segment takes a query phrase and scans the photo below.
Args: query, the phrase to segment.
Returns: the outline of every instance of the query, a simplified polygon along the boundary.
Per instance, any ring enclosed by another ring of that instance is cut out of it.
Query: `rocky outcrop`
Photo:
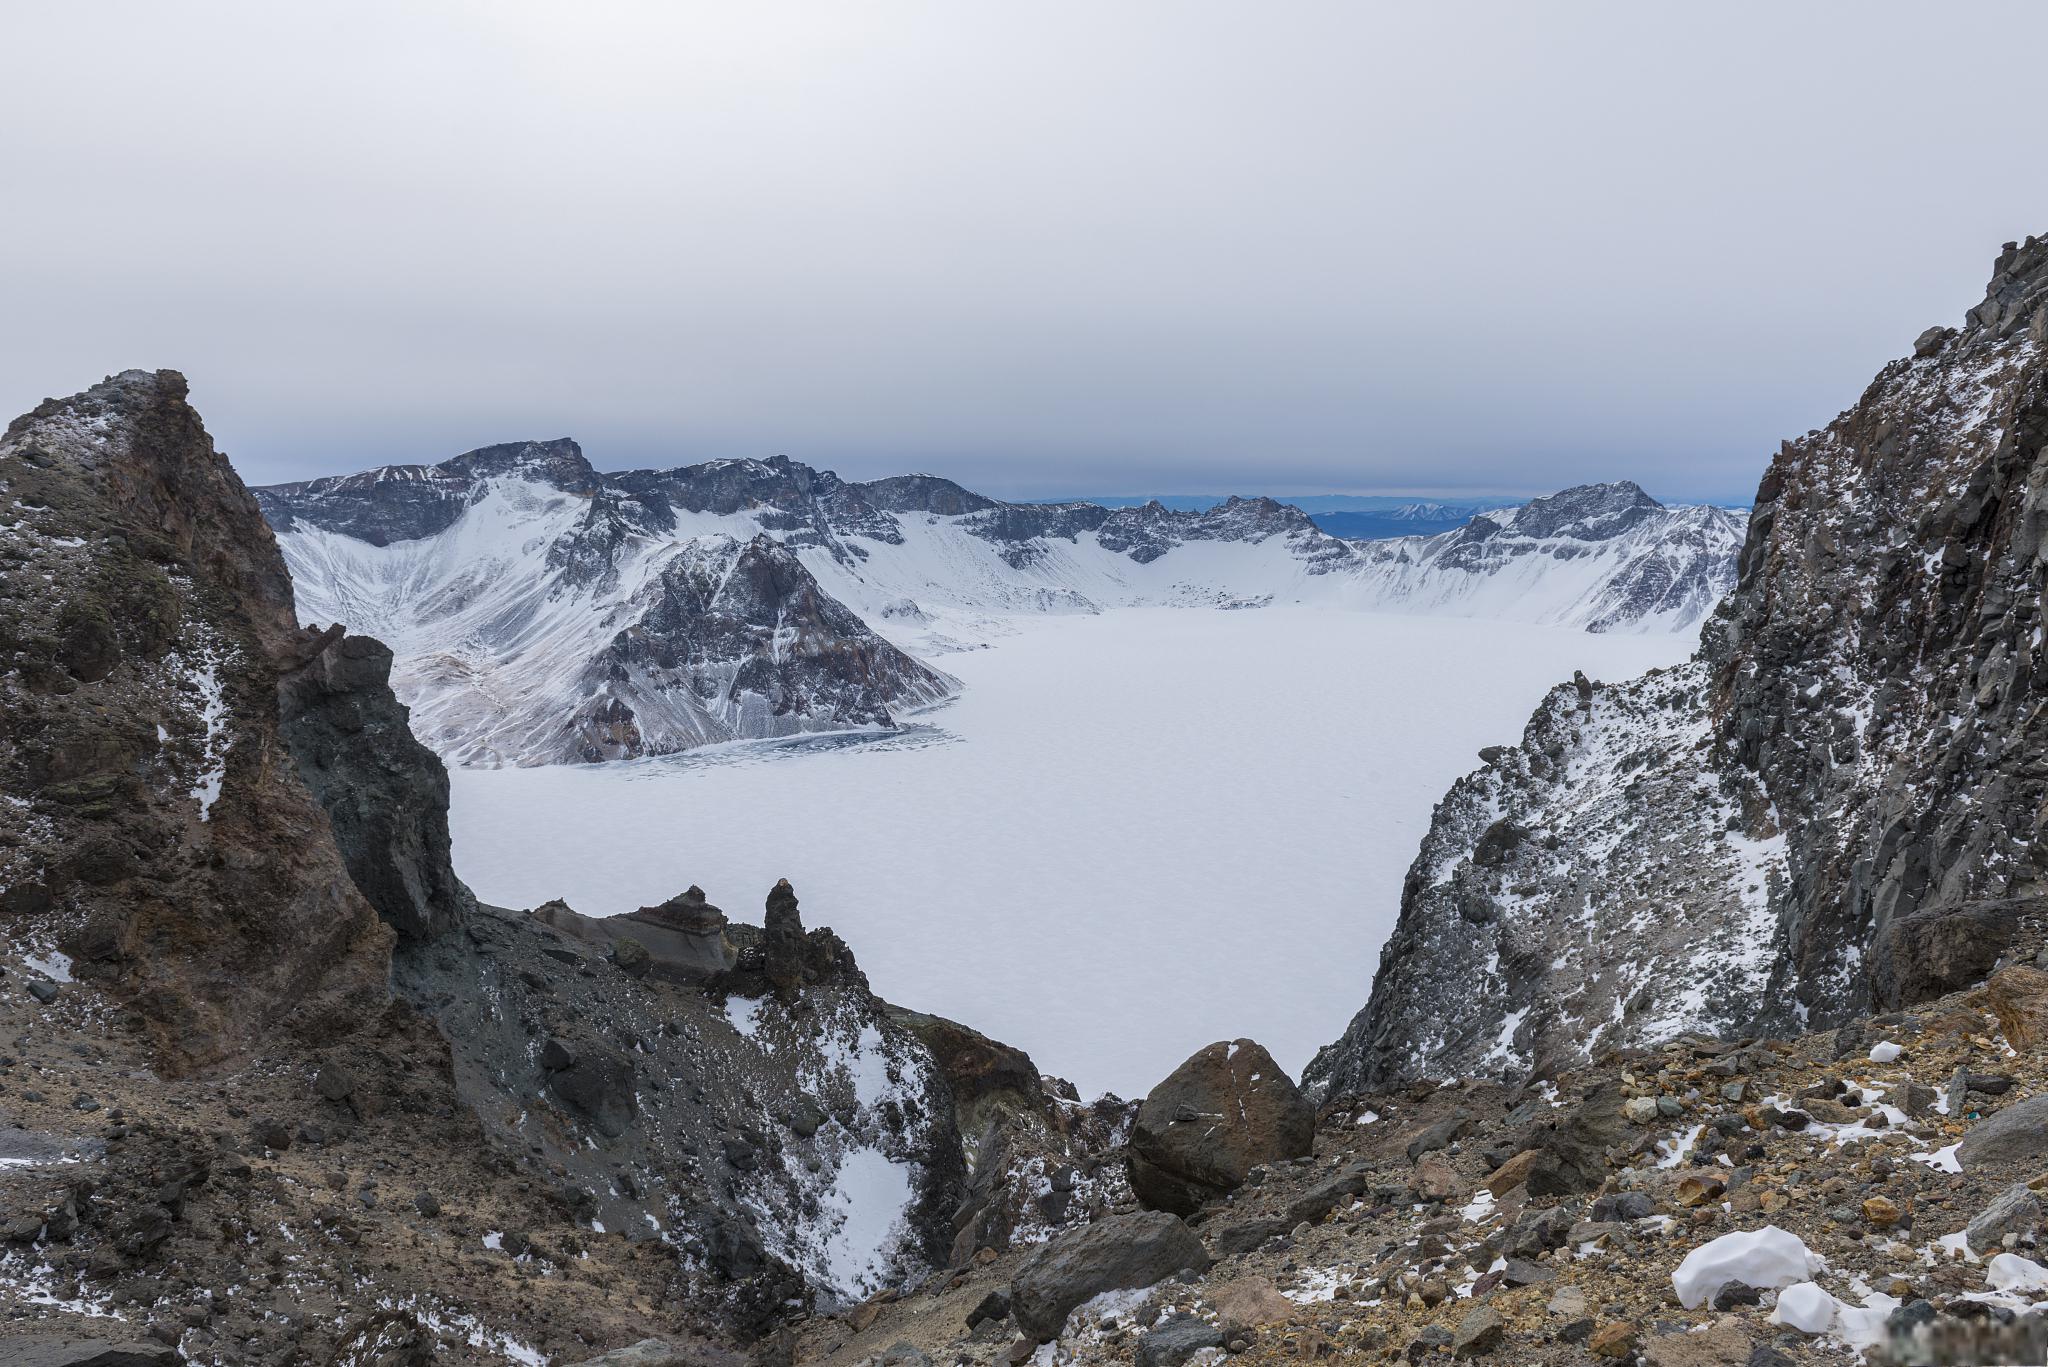
[[[1695,662],[1621,685],[1557,689],[1537,712],[1520,746],[1496,751],[1442,801],[1404,888],[1401,912],[1365,1010],[1308,1070],[1311,1082],[1337,1092],[1408,1076],[1544,1073],[1613,1045],[1669,1040],[1690,1029],[1730,1035],[1820,1027],[1947,990],[1983,973],[2048,911],[2039,824],[2048,805],[2048,721],[2035,701],[2048,512],[2048,243],[2031,238],[2001,253],[1985,298],[1958,329],[1930,331],[1830,425],[1785,445],[1760,483],[1732,594],[1706,626]]]
[[[283,534],[304,523],[378,547],[433,536],[453,525],[487,479],[532,477],[568,490],[590,491],[598,479],[574,441],[562,440],[501,444],[472,450],[436,466],[387,466],[366,472],[258,488],[252,492],[272,529]]]
[[[1249,1039],[1214,1043],[1193,1055],[1150,1092],[1140,1109],[1131,1133],[1128,1155],[1131,1184],[1139,1200],[1149,1208],[1187,1215],[1240,1186],[1255,1167],[1306,1156],[1312,1148],[1316,1112],[1265,1049]]]
[[[327,812],[334,839],[354,882],[381,917],[403,936],[430,941],[454,929],[475,900],[453,871],[448,822],[449,781],[441,760],[411,735],[405,710],[389,689],[392,652],[373,638],[344,636],[338,627],[321,637],[307,662],[279,678],[281,731],[302,780]]]
[[[255,503],[216,451],[174,372],[127,371],[69,399],[47,401],[0,436],[0,681],[0,912],[12,934],[61,948],[115,997],[175,1070],[231,1058],[280,1030],[312,1038],[347,1027],[381,996],[390,936],[348,870],[319,801],[289,762],[278,690],[310,649],[293,620],[290,580]]]

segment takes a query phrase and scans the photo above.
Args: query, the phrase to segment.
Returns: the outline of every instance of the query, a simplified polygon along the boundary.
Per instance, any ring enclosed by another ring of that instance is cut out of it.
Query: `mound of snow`
[[[1707,1303],[1720,1286],[1731,1280],[1759,1289],[1780,1288],[1807,1281],[1825,1265],[1796,1236],[1773,1225],[1759,1230],[1732,1233],[1713,1240],[1688,1254],[1671,1276],[1682,1305],[1693,1310]]]

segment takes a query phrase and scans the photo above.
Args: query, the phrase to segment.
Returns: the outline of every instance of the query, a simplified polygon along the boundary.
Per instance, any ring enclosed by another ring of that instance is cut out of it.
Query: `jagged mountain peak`
[[[600,479],[575,440],[566,437],[548,440],[504,443],[477,448],[454,457],[433,468],[439,473],[474,479],[502,477],[530,478],[570,492],[588,492],[597,487]]]
[[[1492,515],[1489,519],[1523,537],[1564,537],[1590,541],[1605,540],[1622,534],[1655,514],[1665,511],[1665,507],[1632,481],[1620,481],[1575,486],[1547,496],[1536,498],[1508,512]]]

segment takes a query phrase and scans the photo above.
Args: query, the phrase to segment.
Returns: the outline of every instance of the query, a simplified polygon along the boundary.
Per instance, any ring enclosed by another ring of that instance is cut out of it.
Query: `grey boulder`
[[[1041,1247],[1020,1267],[1011,1287],[1011,1311],[1019,1330],[1041,1343],[1057,1337],[1071,1310],[1105,1291],[1146,1288],[1183,1270],[1205,1271],[1214,1262],[1200,1240],[1180,1218],[1164,1212],[1146,1211],[1112,1216],[1064,1234]]]
[[[1241,1185],[1254,1167],[1312,1153],[1315,1110],[1265,1049],[1249,1039],[1214,1043],[1196,1053],[1153,1089],[1143,1104],[1133,1128],[1127,1155],[1131,1183],[1141,1203],[1150,1208],[1185,1215]]]
[[[2010,1163],[2038,1164],[2048,1153],[2048,1095],[2042,1095],[2010,1105],[1972,1127],[1961,1142],[1957,1157],[1964,1168],[1979,1168]]]

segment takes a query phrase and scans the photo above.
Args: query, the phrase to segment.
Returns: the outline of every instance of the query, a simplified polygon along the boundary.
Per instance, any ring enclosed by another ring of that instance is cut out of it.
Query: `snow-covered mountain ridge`
[[[922,659],[988,644],[1023,615],[1146,605],[1245,607],[1299,601],[1338,608],[1483,616],[1605,630],[1676,631],[1692,628],[1732,583],[1740,526],[1721,509],[1665,509],[1631,483],[1584,486],[1439,534],[1364,545],[1323,533],[1301,509],[1266,498],[1231,498],[1207,510],[999,502],[932,474],[854,483],[783,457],[601,475],[568,439],[484,447],[434,466],[398,466],[255,491],[291,566],[301,617],[383,636],[399,657],[393,681],[423,739],[458,764],[581,762],[668,752],[728,740],[883,725],[949,697],[956,683]]]

